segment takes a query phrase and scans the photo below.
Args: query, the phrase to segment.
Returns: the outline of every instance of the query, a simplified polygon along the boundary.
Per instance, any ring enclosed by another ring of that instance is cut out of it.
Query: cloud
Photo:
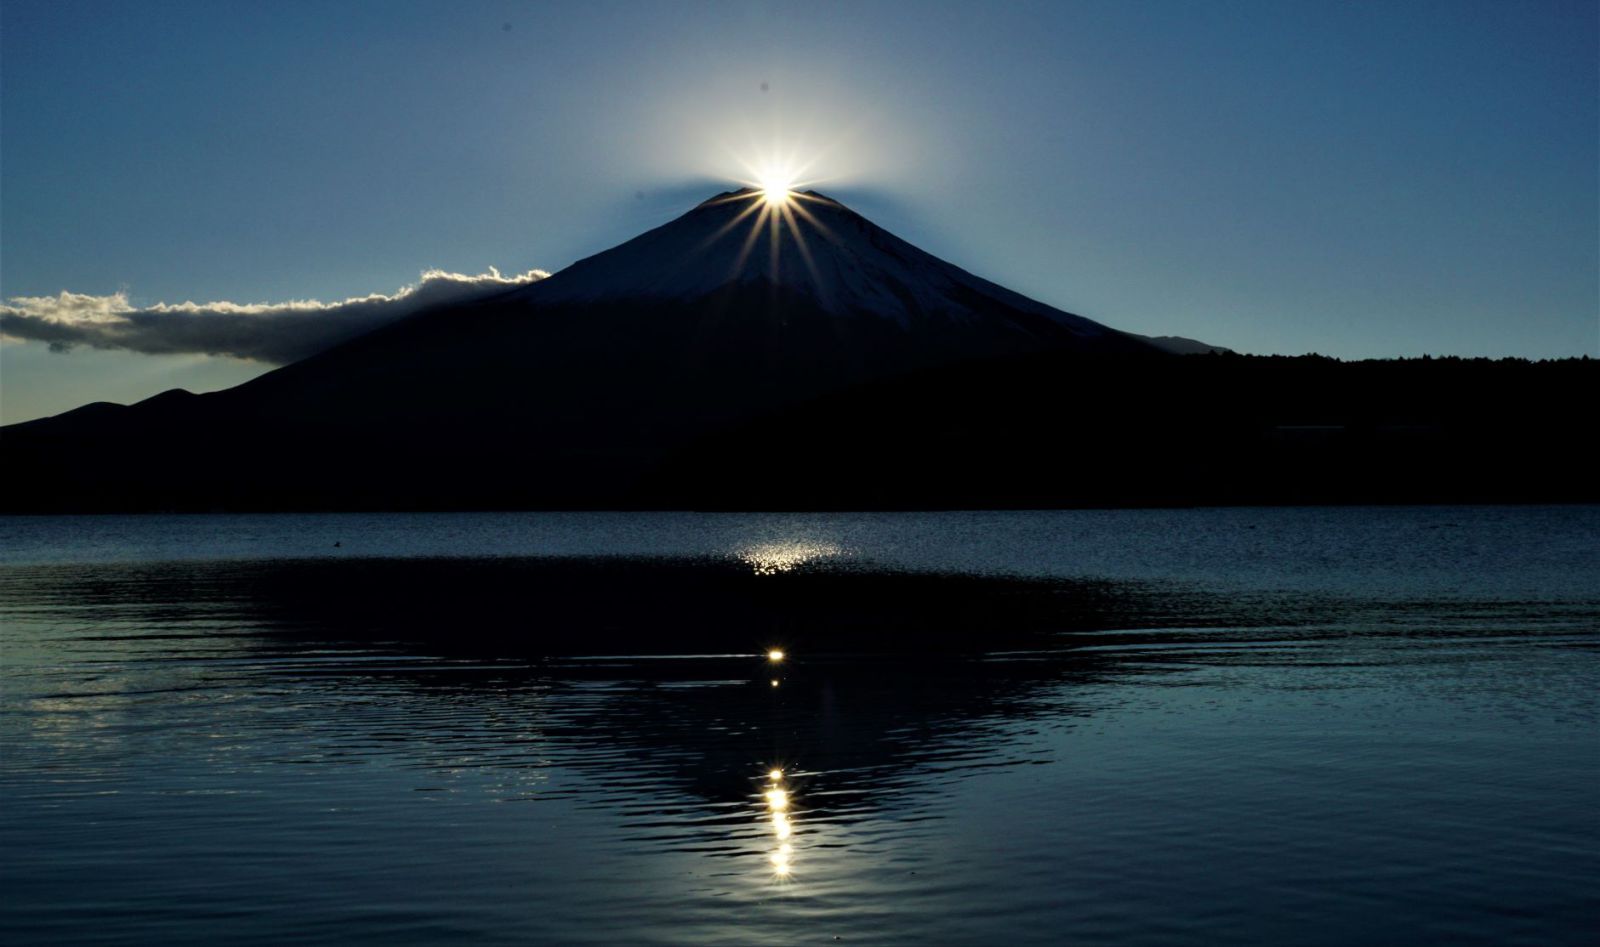
[[[78,345],[151,354],[202,354],[281,364],[296,361],[416,312],[438,304],[468,302],[535,282],[549,275],[541,269],[504,277],[492,267],[487,274],[468,275],[432,270],[423,273],[419,282],[390,295],[374,294],[333,303],[312,300],[275,303],[240,304],[229,302],[162,304],[141,308],[131,305],[125,292],[100,296],[63,292],[56,296],[13,297],[0,306],[0,338],[48,343],[52,351],[65,352]]]

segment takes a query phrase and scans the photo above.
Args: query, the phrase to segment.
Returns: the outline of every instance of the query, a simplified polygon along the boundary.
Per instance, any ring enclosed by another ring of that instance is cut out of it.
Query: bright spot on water
[[[767,772],[771,786],[764,794],[768,818],[776,847],[768,854],[776,880],[788,880],[792,870],[793,849],[789,841],[793,833],[793,826],[789,813],[789,794],[780,786],[785,774],[781,768],[775,767]]]
[[[751,567],[757,575],[769,575],[790,571],[810,561],[841,555],[843,550],[835,544],[812,542],[781,542],[761,544],[747,548],[738,553],[739,558]]]

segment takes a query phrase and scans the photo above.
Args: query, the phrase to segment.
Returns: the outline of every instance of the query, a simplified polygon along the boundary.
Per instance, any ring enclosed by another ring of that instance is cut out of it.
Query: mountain
[[[733,286],[769,285],[794,294],[830,316],[881,320],[908,330],[927,332],[945,323],[963,324],[997,336],[1022,335],[1035,340],[1103,340],[1122,335],[1097,323],[1049,307],[977,277],[927,253],[875,225],[838,202],[812,191],[791,194],[777,207],[752,188],[718,195],[676,220],[603,253],[575,263],[552,279],[519,290],[513,295],[543,303],[603,304],[644,300],[701,300]]]
[[[1208,354],[1233,354],[1233,350],[1227,348],[1180,336],[1148,336],[1136,335],[1136,337],[1172,354],[1185,355]]]
[[[203,395],[171,393],[125,408],[97,404],[53,418],[7,427],[0,442],[8,473],[3,503],[9,509],[375,508],[610,505],[625,501],[659,464],[697,439],[850,387],[964,362],[1053,352],[1098,359],[1149,361],[1171,358],[1159,346],[1006,290],[908,244],[823,194],[791,194],[781,205],[750,189],[718,194],[677,219],[536,283],[477,301],[426,310],[229,390]]]

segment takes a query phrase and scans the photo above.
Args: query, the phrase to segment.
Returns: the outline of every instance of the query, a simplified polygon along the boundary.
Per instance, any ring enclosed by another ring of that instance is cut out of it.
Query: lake
[[[1600,507],[1433,507],[854,514],[528,514],[0,517],[0,935],[7,944],[808,944],[1596,943],[1600,921]]]

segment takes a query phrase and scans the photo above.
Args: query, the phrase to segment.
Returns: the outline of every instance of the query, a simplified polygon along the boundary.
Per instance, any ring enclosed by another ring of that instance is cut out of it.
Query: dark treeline
[[[189,510],[687,508],[724,509],[875,509],[1345,503],[1600,502],[1600,479],[1587,455],[1600,436],[1594,401],[1600,386],[1600,363],[1587,358],[1549,361],[1436,358],[1349,362],[1322,357],[1207,355],[1176,357],[1049,354],[966,363],[872,383],[661,446],[659,428],[635,441],[622,432],[603,444],[592,426],[581,440],[524,427],[539,405],[471,405],[450,423],[385,415],[370,424],[348,419],[318,427],[252,419],[213,396],[170,394],[132,407],[94,406],[52,420],[7,428],[0,436],[5,481],[0,506],[11,512]],[[582,406],[567,402],[558,409],[575,418]]]
[[[1600,498],[1600,479],[1587,456],[1600,431],[1595,405],[1600,386],[1600,363],[1587,358],[1550,361],[1431,358],[1346,362],[1314,355],[1294,357],[1217,354],[1156,361],[1095,359],[1050,355],[964,365],[851,391],[702,442],[674,459],[654,486],[660,497],[735,508],[1057,507],[1061,506],[1594,501]]]

